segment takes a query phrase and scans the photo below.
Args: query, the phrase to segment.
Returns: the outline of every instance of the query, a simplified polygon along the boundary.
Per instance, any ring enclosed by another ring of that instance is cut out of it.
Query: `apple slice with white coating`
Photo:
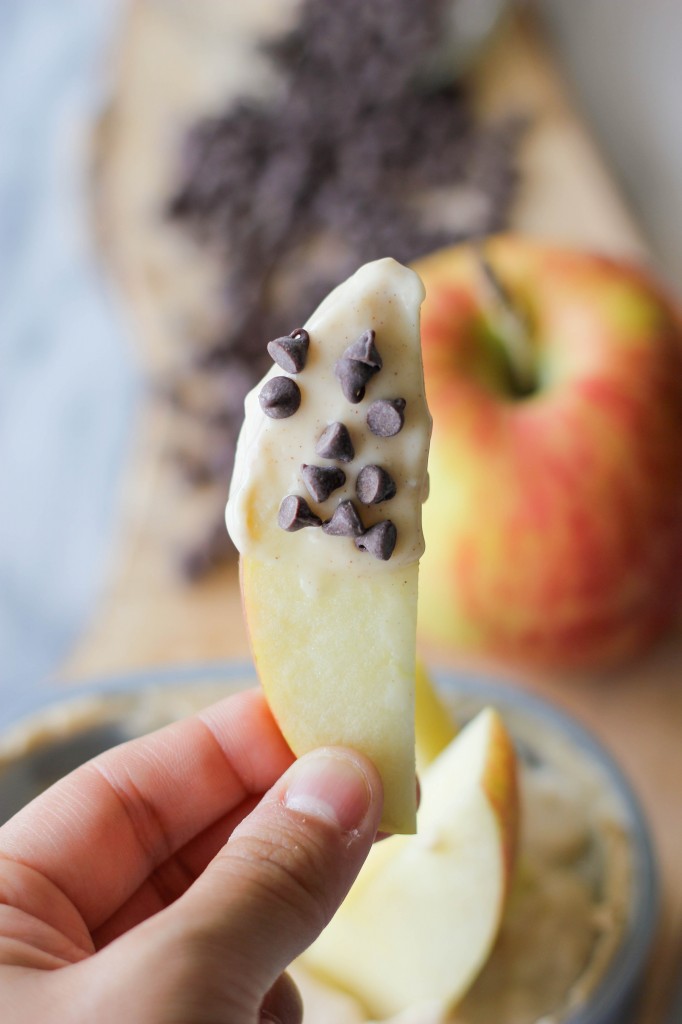
[[[418,561],[423,551],[421,505],[426,486],[431,421],[425,401],[418,314],[425,293],[417,274],[388,258],[365,265],[330,294],[304,326],[267,346],[276,364],[247,399],[227,511],[228,529],[240,553],[243,604],[255,665],[269,703],[287,741],[298,756],[320,745],[350,745],[366,754],[378,768],[384,785],[383,830],[393,832],[415,831],[415,682]]]
[[[497,711],[487,708],[465,727],[423,775],[417,836],[396,836],[374,847],[351,891],[330,924],[300,960],[307,970],[359,1000],[373,1017],[381,1020],[410,1009],[417,1020],[444,1013],[459,1001],[486,962],[499,929],[514,864],[519,813],[516,759],[512,743]]]

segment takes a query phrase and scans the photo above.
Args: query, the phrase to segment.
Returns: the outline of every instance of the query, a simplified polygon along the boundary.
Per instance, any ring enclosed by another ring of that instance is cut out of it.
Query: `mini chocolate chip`
[[[347,463],[353,460],[355,453],[351,438],[347,428],[342,422],[334,422],[325,429],[318,439],[315,450],[318,455],[324,458],[333,459]]]
[[[406,404],[405,400],[400,398],[390,400],[383,399],[373,402],[368,409],[366,420],[372,433],[380,437],[390,437],[399,433],[404,425],[404,411]]]
[[[366,384],[377,370],[363,362],[343,357],[335,363],[334,372],[339,381],[345,398],[352,404],[358,404],[364,397]]]
[[[326,501],[332,492],[345,484],[346,476],[341,468],[331,467],[325,467],[303,464],[301,468],[301,474],[307,489],[315,501],[320,502]]]
[[[364,528],[356,508],[350,500],[344,500],[339,503],[330,520],[322,524],[323,531],[331,536],[360,537],[364,532]]]
[[[355,545],[359,550],[366,551],[376,558],[384,561],[390,559],[395,547],[397,539],[397,531],[395,525],[389,520],[383,520],[368,529],[362,536],[355,539]]]
[[[360,502],[364,504],[375,504],[392,499],[396,493],[396,483],[388,472],[380,466],[374,465],[367,465],[359,472],[356,483],[356,493]]]
[[[296,413],[300,405],[301,397],[299,386],[291,378],[278,376],[268,380],[261,390],[259,396],[259,400],[264,413],[273,419],[286,418]]]
[[[382,369],[383,363],[375,344],[375,333],[373,329],[368,329],[351,345],[344,352],[342,357],[360,362],[369,366],[375,373]]]
[[[278,514],[278,525],[283,529],[289,532],[295,532],[303,528],[320,526],[322,521],[312,512],[304,498],[297,495],[288,495],[282,500]]]
[[[268,354],[282,369],[291,374],[297,374],[305,367],[309,345],[309,334],[304,328],[298,328],[286,337],[281,337],[269,342],[267,346]]]

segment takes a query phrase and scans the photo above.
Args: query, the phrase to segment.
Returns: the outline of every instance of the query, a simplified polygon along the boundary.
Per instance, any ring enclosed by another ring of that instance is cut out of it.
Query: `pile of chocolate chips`
[[[192,405],[192,415],[207,422],[205,458],[181,461],[193,486],[230,479],[236,437],[243,417],[243,397],[267,369],[263,340],[281,335],[287,324],[303,322],[328,291],[366,261],[389,255],[406,264],[432,249],[502,229],[515,185],[514,149],[521,127],[517,120],[484,127],[475,121],[465,89],[460,84],[431,82],[423,73],[441,40],[445,0],[302,0],[297,27],[264,47],[279,76],[280,87],[270,100],[243,99],[222,114],[196,123],[187,137],[180,183],[168,206],[168,215],[214,253],[224,266],[225,328],[187,369],[194,379],[205,379],[207,393],[222,395],[220,408]],[[220,508],[214,526],[185,553],[182,567],[189,578],[200,576],[230,553]],[[458,214],[446,221],[424,213],[429,195],[437,204],[438,191],[459,192]],[[167,391],[178,407],[184,403],[181,382]]]

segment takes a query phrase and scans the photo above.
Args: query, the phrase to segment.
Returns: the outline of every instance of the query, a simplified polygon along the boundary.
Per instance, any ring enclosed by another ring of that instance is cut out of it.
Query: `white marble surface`
[[[97,265],[87,218],[88,127],[104,94],[103,68],[120,12],[120,0],[2,0],[0,7],[0,698],[8,689],[33,685],[50,673],[88,618],[106,569],[122,471],[129,442],[138,381],[121,314]]]

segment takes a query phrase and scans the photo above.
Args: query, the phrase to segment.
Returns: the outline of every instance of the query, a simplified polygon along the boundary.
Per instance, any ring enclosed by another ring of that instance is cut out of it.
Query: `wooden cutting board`
[[[235,84],[225,52],[241,41],[231,22],[236,5],[189,0],[174,4],[134,3],[116,61],[112,104],[98,134],[93,214],[105,256],[130,311],[135,347],[144,368],[154,377],[182,359],[187,336],[210,331],[212,299],[219,285],[215,270],[159,221],[159,199],[169,193],[172,171],[168,155],[184,126],[197,113],[218,108]],[[147,667],[248,656],[235,565],[222,568],[199,585],[186,586],[174,571],[167,555],[175,535],[187,535],[223,505],[227,496],[218,489],[190,498],[179,486],[167,458],[168,445],[181,427],[175,415],[150,394],[139,409],[129,473],[122,496],[118,534],[113,542],[109,582],[88,626],[59,676],[65,683]],[[517,109],[532,118],[521,155],[522,184],[512,219],[513,228],[536,236],[647,260],[645,245],[571,100],[533,23],[519,17],[507,24],[475,72],[474,88],[483,117]],[[682,629],[645,661],[614,675],[576,680],[560,676],[526,676],[513,682],[555,699],[591,727],[625,767],[653,825],[663,877],[662,921],[656,954],[649,971],[637,1024],[662,1024],[672,981],[682,957],[682,741]],[[262,75],[262,68],[240,66],[242,75]]]

